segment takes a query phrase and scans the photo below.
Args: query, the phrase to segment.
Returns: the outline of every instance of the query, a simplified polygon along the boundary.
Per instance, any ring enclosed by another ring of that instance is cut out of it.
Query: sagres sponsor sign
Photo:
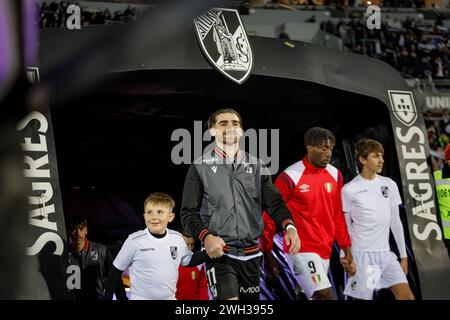
[[[450,293],[450,268],[449,259],[443,242],[442,231],[437,219],[437,213],[435,189],[432,172],[428,162],[430,154],[427,139],[426,129],[423,118],[418,113],[412,92],[407,91],[387,90],[391,106],[391,122],[393,129],[398,159],[409,233],[420,282],[421,298],[426,299],[450,299]],[[381,187],[382,196],[388,196],[389,189]]]
[[[253,60],[251,48],[243,25],[237,10],[232,9],[212,8],[197,16],[194,20],[197,37],[200,45],[205,55],[212,65],[228,78],[237,83],[240,84],[247,80],[251,72],[253,64]]]

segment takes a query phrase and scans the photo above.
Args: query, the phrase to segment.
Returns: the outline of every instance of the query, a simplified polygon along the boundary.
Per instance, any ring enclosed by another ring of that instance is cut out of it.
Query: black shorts
[[[260,267],[261,257],[257,257],[247,261],[236,260],[225,255],[220,258],[213,259],[206,263],[208,285],[213,299],[218,300],[224,300],[237,297],[241,300],[260,300]]]

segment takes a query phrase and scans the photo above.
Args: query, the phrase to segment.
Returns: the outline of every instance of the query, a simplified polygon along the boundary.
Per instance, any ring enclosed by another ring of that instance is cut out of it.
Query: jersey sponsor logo
[[[240,287],[239,291],[241,292],[239,293],[245,293],[243,294],[250,293],[259,293],[260,291],[260,287],[258,286],[254,286],[256,287],[250,287],[246,288]]]
[[[215,68],[225,76],[236,83],[241,84],[249,77],[253,64],[253,59],[250,44],[237,10],[220,8],[212,8],[197,16],[194,20],[196,35],[201,48],[207,59]]]
[[[170,251],[172,259],[174,259],[174,261],[177,257],[177,246],[170,246]]]
[[[148,247],[150,248],[145,248],[139,250],[142,252],[149,251],[153,251],[156,249],[152,247]]]
[[[309,187],[310,189],[310,185],[306,184],[301,184],[303,185],[299,186],[300,192],[308,192],[310,191]]]
[[[212,171],[215,173],[217,172],[217,166],[211,166]]]
[[[332,189],[332,184],[328,182],[326,183],[324,184],[326,185],[324,185],[327,192],[330,193],[331,193]]]
[[[389,194],[389,191],[388,186],[381,186],[381,191],[382,195],[386,198],[388,198]]]
[[[96,250],[92,250],[94,251],[90,252],[90,259],[93,261],[97,261],[98,259],[98,251]]]

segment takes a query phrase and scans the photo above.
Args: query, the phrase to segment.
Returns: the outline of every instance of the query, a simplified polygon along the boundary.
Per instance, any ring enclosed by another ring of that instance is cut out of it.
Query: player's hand
[[[401,258],[400,263],[400,265],[402,269],[406,276],[408,273],[408,258]]]
[[[223,249],[225,245],[225,243],[221,237],[215,236],[210,234],[205,238],[204,245],[206,252],[210,258],[219,258],[224,254]]]
[[[356,274],[356,263],[353,261],[349,264],[346,263],[344,259],[344,262],[342,257],[341,262],[342,264],[345,272],[350,276],[352,276]]]
[[[340,259],[340,260],[345,272],[346,272],[350,275],[348,276],[354,276],[352,275],[356,274],[356,263],[354,262],[352,254],[350,248],[346,248],[345,250],[344,248],[345,255],[344,257]]]
[[[286,244],[289,248],[289,254],[293,255],[294,254],[298,253],[301,247],[301,243],[296,229],[292,228],[290,228],[286,231],[285,240]]]

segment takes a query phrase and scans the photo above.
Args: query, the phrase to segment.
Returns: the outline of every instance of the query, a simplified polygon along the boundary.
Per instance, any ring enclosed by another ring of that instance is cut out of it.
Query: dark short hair
[[[329,130],[324,128],[318,127],[313,127],[309,129],[308,129],[304,136],[304,145],[306,146],[310,145],[311,146],[316,146],[314,147],[320,146],[328,141],[329,141],[333,144],[335,144],[335,137],[333,133]]]
[[[357,160],[360,157],[366,158],[369,154],[373,152],[376,153],[380,153],[384,155],[384,149],[381,143],[375,140],[367,138],[363,138],[357,142],[355,149],[355,153]]]
[[[241,115],[235,110],[231,108],[223,108],[216,111],[212,114],[210,116],[207,121],[206,125],[207,129],[209,129],[213,127],[215,125],[216,121],[216,117],[220,114],[227,113],[231,113],[235,114],[238,118],[242,127],[243,127]]]
[[[70,218],[70,222],[69,227],[71,231],[74,230],[87,226],[87,219],[80,215],[75,215]]]
[[[157,192],[153,193],[148,196],[147,197],[144,202],[144,212],[146,207],[147,203],[152,203],[158,205],[163,205],[167,206],[172,210],[173,210],[175,206],[175,202],[173,198],[169,195],[165,193],[160,192]]]

